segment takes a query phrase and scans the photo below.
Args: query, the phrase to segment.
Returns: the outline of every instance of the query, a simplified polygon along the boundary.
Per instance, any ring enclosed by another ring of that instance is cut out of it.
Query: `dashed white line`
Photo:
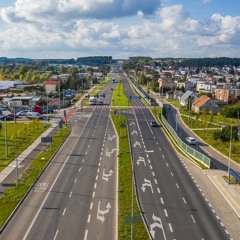
[[[92,210],[93,206],[93,202],[91,202],[90,206],[90,210]]]
[[[160,198],[161,203],[164,204],[163,198]]]
[[[165,216],[168,217],[168,213],[166,209],[164,209]]]
[[[179,188],[179,185],[176,183],[177,188]]]
[[[170,172],[172,176],[174,175],[172,174],[174,173]]]
[[[77,178],[76,177],[74,183],[78,182],[77,181]]]
[[[99,167],[97,170],[97,173],[99,173],[100,169]]]
[[[59,230],[57,229],[53,240],[56,240]]]
[[[184,197],[183,196],[183,200],[186,205],[186,201]]]
[[[162,157],[165,158],[165,157],[162,153]]]
[[[80,172],[81,170],[81,166],[78,171]]]
[[[152,166],[153,165],[150,165],[150,169],[153,169]]]
[[[69,197],[70,199],[72,195],[72,192],[70,192]]]
[[[173,232],[172,226],[170,222],[169,224],[169,227],[171,232]]]
[[[95,196],[95,192],[93,192],[92,198],[96,197]]]
[[[155,173],[153,172],[152,171],[152,175],[155,176]]]
[[[158,149],[161,151],[161,148]]]
[[[96,175],[96,180],[98,180],[98,175]]]
[[[66,208],[65,208],[62,214],[62,216],[64,216],[66,211]]]
[[[168,163],[166,162],[167,167],[169,167]]]
[[[91,219],[91,215],[88,216],[88,221],[87,222],[89,223]]]
[[[158,193],[160,193],[160,188],[157,188]]]
[[[97,185],[97,183],[94,184],[94,189],[96,189]]]
[[[193,216],[191,214],[191,217],[194,223],[196,223],[196,222]]]
[[[158,184],[157,180],[155,179],[154,178],[155,184]]]

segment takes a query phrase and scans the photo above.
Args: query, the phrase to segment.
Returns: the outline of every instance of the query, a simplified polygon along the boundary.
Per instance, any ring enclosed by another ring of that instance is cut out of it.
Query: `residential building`
[[[202,113],[203,110],[206,109],[208,113],[211,111],[214,113],[212,114],[217,114],[219,112],[220,108],[211,98],[205,95],[202,95],[192,103],[192,110],[196,113]]]
[[[191,91],[188,91],[184,93],[180,98],[180,105],[185,106],[187,106],[189,103],[190,101],[190,106],[198,97],[196,93],[195,95],[195,93]]]

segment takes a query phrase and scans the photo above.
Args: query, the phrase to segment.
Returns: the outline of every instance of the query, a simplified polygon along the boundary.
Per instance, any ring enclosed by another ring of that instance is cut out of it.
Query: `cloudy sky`
[[[88,56],[113,56],[113,58],[127,58],[131,56],[172,57],[240,57],[240,0],[234,0],[41,0],[0,0],[0,57],[59,58],[72,58]]]

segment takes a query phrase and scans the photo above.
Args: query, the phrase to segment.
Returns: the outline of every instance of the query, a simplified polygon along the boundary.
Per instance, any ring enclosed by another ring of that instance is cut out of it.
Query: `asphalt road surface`
[[[68,123],[72,125],[72,130],[71,134],[51,162],[43,174],[39,179],[2,233],[0,239],[55,239],[91,239],[117,239],[117,147],[117,137],[109,116],[110,112],[109,108],[92,108],[85,112],[76,112]],[[110,96],[106,96],[106,101],[110,100],[112,92],[109,86],[104,91]]]

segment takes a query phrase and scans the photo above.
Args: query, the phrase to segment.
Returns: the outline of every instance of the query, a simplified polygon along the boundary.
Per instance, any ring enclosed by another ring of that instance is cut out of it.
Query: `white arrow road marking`
[[[106,210],[100,210],[100,206],[101,202],[99,200],[98,206],[97,219],[101,221],[102,221],[102,224],[105,220],[105,216],[104,215],[108,213],[109,213],[111,206],[109,202],[108,203],[106,207]]]
[[[135,130],[134,129],[131,133],[131,135],[135,135],[134,134],[138,135],[138,132]]]
[[[130,125],[134,125],[135,126],[136,125],[135,122],[131,122]]]
[[[150,230],[151,228],[150,232],[154,240],[155,238],[155,232],[154,228],[158,227],[158,228],[162,229],[163,235],[165,240],[166,238],[165,233],[163,228],[161,218],[157,217],[153,214],[152,218],[154,221],[155,222],[150,225]]]
[[[134,147],[139,146],[141,148],[140,142],[136,141],[135,142],[133,145]]]
[[[103,169],[103,172],[102,179],[107,181],[108,183],[109,177],[113,174],[113,170],[111,169],[110,169],[109,173],[105,173],[105,169]]]
[[[106,156],[110,157],[112,153],[113,155],[113,152],[119,150],[115,148],[113,149],[109,152],[107,148],[106,152]]]
[[[108,139],[108,140],[112,141],[116,136],[115,135],[111,136],[109,134]]]
[[[146,179],[145,177],[144,180],[145,183],[144,184],[143,183],[141,188],[144,193],[146,189],[146,187],[150,187],[152,192],[153,193],[154,193],[153,190],[152,186],[151,181]]]
[[[139,159],[137,161],[137,165],[140,165],[140,162],[143,162],[146,167],[146,163],[144,158],[140,156],[139,155]]]

